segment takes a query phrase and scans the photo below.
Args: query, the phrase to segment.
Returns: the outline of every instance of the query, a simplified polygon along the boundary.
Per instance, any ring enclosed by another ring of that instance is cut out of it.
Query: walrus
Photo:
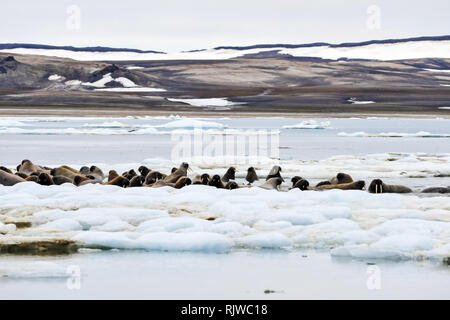
[[[340,184],[349,183],[353,182],[353,180],[351,176],[345,173],[338,173],[336,176],[331,179],[330,180],[330,184],[335,185]]]
[[[209,186],[213,186],[217,188],[224,188],[223,181],[222,183],[221,179],[219,175],[213,175],[213,176],[209,182],[208,183]]]
[[[303,191],[308,190],[309,186],[309,182],[307,180],[303,179],[300,179],[296,181],[293,186],[292,189],[297,188]]]
[[[110,170],[108,176],[108,182],[119,176],[119,174],[114,170]]]
[[[39,183],[39,179],[38,176],[32,175],[30,176],[28,176],[24,179],[27,181],[36,182],[34,183]]]
[[[325,185],[331,185],[331,182],[329,181],[322,181],[318,183],[317,182],[316,187],[319,187]]]
[[[225,189],[232,190],[239,188],[239,185],[234,181],[230,181],[225,185]]]
[[[231,180],[235,180],[235,174],[237,170],[233,167],[230,167],[226,172],[222,178],[222,181],[225,182],[229,182]]]
[[[275,177],[268,179],[265,183],[257,187],[259,187],[268,190],[275,190],[279,191],[283,180],[281,177]]]
[[[192,184],[192,182],[190,178],[186,177],[180,177],[176,183],[175,182],[174,188],[179,189],[180,189],[184,187]]]
[[[163,174],[157,171],[150,171],[145,178],[144,183],[144,185],[151,185],[158,181],[159,180],[163,179]]]
[[[303,178],[299,176],[295,176],[291,178],[292,186],[292,188],[294,188],[296,183],[301,180],[303,180]]]
[[[89,169],[89,174],[87,175],[91,175],[95,177],[95,179],[101,182],[104,180],[105,176],[102,170],[99,168],[95,166],[91,166]]]
[[[13,174],[13,173],[10,169],[3,166],[0,166],[0,170],[4,171],[8,173]]]
[[[200,175],[196,175],[193,180],[192,183],[194,185],[208,185],[210,178],[209,174],[203,173],[205,174]]]
[[[79,171],[74,169],[67,166],[60,166],[60,167],[52,169],[50,172],[50,175],[55,176],[61,175],[73,180],[76,177],[74,176],[80,175],[80,172]]]
[[[319,187],[325,185],[335,185],[349,183],[353,182],[353,180],[351,176],[345,173],[338,173],[337,175],[329,180],[325,181],[322,181],[317,184],[316,187]]]
[[[138,175],[137,174],[134,169],[132,169],[130,170],[123,173],[122,172],[122,176],[128,179],[129,180],[130,180],[134,177]]]
[[[171,169],[171,174],[175,172],[177,169],[178,168],[174,167]]]
[[[64,176],[53,176],[52,179],[55,185],[61,185],[65,183],[69,183],[72,184],[73,182],[74,181]]]
[[[122,176],[119,176],[103,184],[108,185],[114,185],[126,188],[129,184],[129,180],[126,178]]]
[[[83,175],[76,175],[73,179],[73,184],[77,186],[81,186],[90,183],[95,183],[95,179],[96,178]]]
[[[12,174],[3,170],[0,170],[0,184],[6,186],[12,186],[18,183],[28,181],[18,175]]]
[[[336,184],[322,185],[318,187],[315,187],[314,190],[328,190],[332,189],[351,190],[361,190],[365,187],[365,183],[363,180],[359,180],[359,181],[347,183],[340,184]]]
[[[90,172],[89,167],[85,166],[81,167],[79,171],[80,173],[80,174],[84,175],[88,175]]]
[[[272,178],[279,177],[281,178],[281,174],[280,173],[282,170],[280,166],[274,165],[276,166],[273,166],[268,175],[266,178],[266,181]]]
[[[371,193],[409,193],[413,191],[408,187],[400,185],[388,185],[384,183],[381,179],[374,179],[369,186],[368,191]]]
[[[24,179],[25,179],[29,176],[27,174],[19,172],[16,172],[15,175],[19,176]],[[11,173],[13,172],[8,172]]]
[[[255,181],[259,180],[259,179],[254,168],[255,167],[249,167],[247,171],[247,174],[245,179],[248,183],[250,185]]]
[[[429,187],[421,191],[421,193],[442,193],[440,194],[450,193],[450,186],[446,187]]]
[[[189,168],[189,164],[185,162],[183,162],[178,169],[177,169],[163,180],[169,183],[175,183],[179,178],[183,176],[187,176],[187,171]]]
[[[18,172],[23,173],[29,175],[34,172],[38,172],[38,168],[29,160],[25,159],[26,160],[23,160],[19,168]]]
[[[138,169],[139,172],[141,176],[145,178],[147,175],[151,170],[145,166],[140,166]]]
[[[129,183],[129,187],[141,187],[143,184],[145,178],[144,178],[140,175],[136,175],[131,179]]]
[[[48,174],[44,172],[41,172],[38,177],[38,183],[41,185],[49,186],[54,184],[52,177]]]

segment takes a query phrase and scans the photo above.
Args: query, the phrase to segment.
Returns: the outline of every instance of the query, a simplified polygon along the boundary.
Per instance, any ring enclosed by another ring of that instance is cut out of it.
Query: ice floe
[[[391,138],[408,137],[412,137],[435,138],[446,138],[450,137],[450,133],[432,133],[424,131],[420,131],[415,133],[402,133],[392,132],[384,133],[386,132],[378,133],[369,133],[361,131],[360,132],[356,132],[350,133],[342,132],[338,133],[339,136],[348,137],[382,137]]]
[[[283,126],[283,129],[324,129],[330,126],[330,122],[328,121],[319,122],[314,120],[305,120],[300,123],[292,125],[287,125]]]
[[[192,186],[181,189],[165,188],[131,188],[125,189],[113,186],[87,185],[79,188],[69,185],[44,187],[33,183],[23,183],[10,187],[0,186],[0,209],[4,218],[32,221],[32,228],[12,229],[0,236],[0,246],[5,242],[57,237],[73,241],[83,248],[104,249],[131,249],[163,251],[196,251],[214,253],[224,253],[236,248],[286,250],[294,250],[299,247],[329,250],[332,255],[359,258],[408,259],[442,259],[450,256],[450,210],[448,198],[443,196],[421,197],[414,195],[386,194],[371,194],[364,191],[351,191],[333,190],[324,192],[302,191],[295,189],[285,192],[270,191],[259,188],[244,188],[231,191],[203,186]]]

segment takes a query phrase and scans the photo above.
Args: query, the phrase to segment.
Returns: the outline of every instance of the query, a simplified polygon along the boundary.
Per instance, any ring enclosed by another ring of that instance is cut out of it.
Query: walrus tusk
[[[382,185],[380,185],[380,193],[383,193]]]
[[[378,184],[376,184],[375,187],[375,194],[379,193],[378,192]]]

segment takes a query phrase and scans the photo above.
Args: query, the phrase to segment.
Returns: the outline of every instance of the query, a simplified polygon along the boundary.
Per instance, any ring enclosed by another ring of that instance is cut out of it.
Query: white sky
[[[376,39],[401,38],[419,36],[446,35],[450,34],[450,0],[389,0],[316,0],[312,1],[296,0],[226,0],[221,1],[209,0],[123,0],[119,1],[111,0],[14,0],[1,3],[0,36],[0,43],[35,43],[56,45],[125,47],[170,52],[207,48],[225,45],[249,45],[261,43],[357,42]],[[380,10],[380,29],[367,28],[367,8],[371,5],[377,5]],[[66,10],[71,4],[80,7],[80,29],[71,29],[66,26],[70,16]]]

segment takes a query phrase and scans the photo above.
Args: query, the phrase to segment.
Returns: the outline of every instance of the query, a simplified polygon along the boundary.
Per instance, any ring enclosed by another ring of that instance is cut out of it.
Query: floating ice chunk
[[[82,85],[82,81],[78,80],[69,80],[65,82],[65,85],[70,86],[78,86]]]
[[[272,249],[283,248],[291,246],[291,240],[284,235],[280,233],[274,232],[266,232],[264,233],[260,233],[253,235],[246,236],[238,239],[237,241],[238,245],[250,248],[268,248]]]
[[[138,247],[149,250],[166,251],[191,251],[215,253],[224,253],[230,250],[233,244],[231,240],[222,235],[214,233],[204,232],[174,233],[166,232],[159,232],[153,233],[146,234],[137,239]]]
[[[138,226],[137,231],[140,232],[150,232],[165,231],[169,232],[189,228],[202,227],[209,223],[207,221],[200,219],[189,217],[182,217],[174,218],[168,217],[170,218],[163,218],[155,219],[148,221],[144,222]]]
[[[361,131],[360,132],[356,132],[350,133],[342,132],[338,133],[339,136],[348,137],[387,137],[385,138],[391,137],[395,138],[412,137],[425,137],[442,138],[446,138],[450,137],[450,133],[433,133],[422,131],[421,131],[414,133],[398,133],[394,132],[386,133],[368,133]]]
[[[226,126],[220,123],[214,122],[197,120],[193,119],[183,119],[174,121],[158,126],[159,127],[168,128],[166,129],[183,128],[191,128],[195,129],[196,128],[200,129],[211,128],[217,128],[219,129],[226,128]]]
[[[0,234],[4,234],[8,233],[13,232],[16,230],[16,225],[14,224],[5,224],[1,222],[0,223]]]
[[[167,98],[167,100],[174,102],[180,102],[188,104],[192,106],[201,107],[224,107],[242,104],[244,103],[231,102],[226,98],[214,98],[192,99],[185,99],[171,98]]]
[[[302,121],[301,123],[293,125],[286,125],[282,127],[285,129],[324,129],[330,126],[330,121],[318,122],[314,120],[305,120],[307,121]]]
[[[126,231],[133,231],[135,228],[127,222],[120,220],[114,220],[110,221],[105,223],[105,224],[92,228],[92,230],[101,231],[111,232]]]

